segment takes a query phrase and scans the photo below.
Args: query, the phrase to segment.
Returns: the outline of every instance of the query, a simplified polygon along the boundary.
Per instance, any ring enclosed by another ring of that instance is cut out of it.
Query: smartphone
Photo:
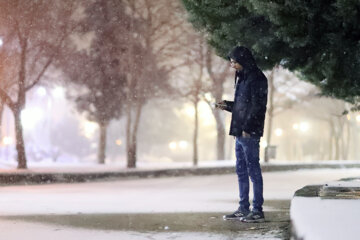
[[[228,106],[225,104],[215,103],[215,107],[220,108],[225,108]]]

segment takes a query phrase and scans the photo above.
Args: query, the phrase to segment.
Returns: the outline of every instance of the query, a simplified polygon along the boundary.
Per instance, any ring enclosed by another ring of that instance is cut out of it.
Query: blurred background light
[[[357,121],[360,122],[360,115],[357,115],[356,118]]]
[[[172,150],[176,150],[177,146],[177,143],[174,141],[173,141],[169,143],[169,148]]]
[[[40,122],[44,117],[43,111],[39,108],[26,108],[28,109],[24,109],[21,113],[21,122],[24,128],[30,129],[34,128],[36,124]]]
[[[56,98],[63,98],[65,95],[65,89],[62,87],[59,86],[55,87],[52,91],[52,95]]]
[[[278,136],[278,137],[283,135],[283,130],[281,128],[277,128],[275,131],[275,135]]]
[[[309,123],[305,122],[301,122],[303,123],[300,123],[299,127],[300,131],[305,132],[307,132],[308,131],[310,127]]]
[[[13,138],[6,136],[7,137],[3,137],[2,141],[3,145],[11,145],[13,142]]]
[[[98,128],[98,127],[97,123],[85,120],[86,121],[83,121],[82,125],[83,135],[87,138],[89,139],[93,137]]]
[[[186,149],[187,149],[188,145],[188,142],[186,141],[180,141],[178,145],[179,145],[179,148],[183,150]]]
[[[38,87],[36,91],[36,92],[38,95],[38,96],[42,97],[46,96],[47,92],[48,91],[44,88],[46,87]]]

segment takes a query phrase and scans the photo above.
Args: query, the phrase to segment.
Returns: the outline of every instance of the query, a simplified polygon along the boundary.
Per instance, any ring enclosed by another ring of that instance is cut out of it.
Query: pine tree
[[[79,28],[77,34],[92,32],[94,36],[88,49],[79,52],[73,44],[69,43],[62,57],[59,66],[71,83],[75,84],[75,87],[82,88],[83,91],[78,91],[75,96],[69,96],[75,100],[78,111],[84,113],[87,119],[97,123],[99,127],[98,163],[103,164],[106,159],[106,147],[107,129],[109,124],[112,120],[120,118],[124,110],[126,91],[126,84],[127,80],[124,71],[124,66],[126,59],[123,55],[127,48],[129,31],[128,27],[131,20],[129,16],[125,14],[125,6],[119,1],[94,0],[91,4],[87,4],[84,12],[85,16],[79,23]]]
[[[342,0],[319,0],[315,1],[295,0],[279,0],[271,1],[263,0],[243,1],[239,0],[235,1],[224,0],[220,1],[212,0],[182,0],[190,16],[190,20],[197,29],[204,31],[209,34],[209,42],[217,51],[219,55],[224,56],[235,45],[244,45],[252,49],[260,67],[267,69],[272,67],[276,64],[280,64],[293,71],[298,71],[303,79],[312,83],[319,87],[324,95],[338,98],[356,104],[359,110],[360,82],[359,78],[360,72],[360,2],[353,0],[348,1]]]

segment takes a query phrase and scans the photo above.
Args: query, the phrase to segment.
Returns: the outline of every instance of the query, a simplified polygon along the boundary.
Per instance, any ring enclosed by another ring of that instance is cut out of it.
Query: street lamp
[[[36,124],[44,118],[44,114],[41,108],[27,108],[21,111],[21,122],[24,128],[30,129],[34,128]]]
[[[4,137],[2,141],[5,146],[8,145],[12,144],[13,143],[13,139],[11,137],[5,136],[7,137]]]
[[[184,150],[187,149],[188,145],[188,142],[186,141],[180,141],[178,144],[180,148],[180,149]]]
[[[300,131],[305,132],[307,132],[308,131],[310,127],[308,123],[306,122],[301,122],[299,127]]]
[[[38,88],[37,89],[37,94],[41,97],[42,97],[46,96],[47,92],[45,88],[44,87],[40,87]]]
[[[174,141],[173,141],[169,143],[169,148],[172,150],[176,150],[177,146],[177,143]]]
[[[293,128],[295,131],[300,130],[302,132],[307,132],[309,130],[310,126],[308,122],[302,122],[298,124],[298,123],[293,124]]]
[[[52,92],[53,96],[60,99],[61,98],[63,98],[65,94],[65,89],[63,87],[59,86],[58,86],[56,87],[52,90]]]
[[[279,137],[283,135],[283,130],[281,128],[277,128],[275,131],[275,135]]]
[[[356,121],[359,122],[360,122],[360,114],[356,116]]]
[[[116,145],[121,146],[122,145],[122,141],[119,139],[118,139],[115,141]]]

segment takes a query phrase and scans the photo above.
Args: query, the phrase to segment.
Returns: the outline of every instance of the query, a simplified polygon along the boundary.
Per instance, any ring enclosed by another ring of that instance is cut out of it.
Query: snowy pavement
[[[240,223],[226,223],[221,220],[221,215],[236,210],[238,200],[237,179],[235,173],[227,175],[196,176],[96,182],[91,183],[8,186],[0,187],[0,227],[2,238],[10,240],[21,239],[27,234],[32,234],[39,239],[48,239],[49,234],[54,233],[53,239],[78,239],[81,235],[88,239],[216,239],[243,239],[246,234],[246,239],[279,239],[279,233],[271,230],[268,226],[278,230],[278,224],[287,224],[288,204],[296,190],[310,184],[320,184],[348,177],[355,177],[360,175],[360,169],[319,169],[315,170],[304,170],[281,172],[264,172],[264,180],[265,214],[269,222],[263,226],[253,226]],[[127,219],[134,215],[152,217],[160,221],[162,225],[146,226],[148,220],[138,217],[133,223]],[[173,226],[186,226],[187,221],[194,221],[192,229],[173,229]],[[166,222],[161,222],[163,216],[175,217],[167,229]],[[259,235],[260,228],[267,228],[261,234],[266,230],[266,235]],[[209,219],[208,226],[203,226],[204,218]],[[139,226],[134,232],[131,224]],[[12,230],[11,225],[16,227],[18,231]],[[196,228],[196,223],[202,224]],[[81,217],[76,220],[76,215]],[[108,225],[114,226],[109,229]],[[119,223],[114,225],[118,219]],[[81,222],[80,226],[76,221]]]

